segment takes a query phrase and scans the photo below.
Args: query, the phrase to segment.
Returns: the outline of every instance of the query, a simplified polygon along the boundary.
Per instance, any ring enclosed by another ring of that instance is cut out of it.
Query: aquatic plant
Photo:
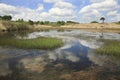
[[[120,57],[120,41],[107,40],[103,42],[105,42],[105,44],[104,45],[97,49],[96,48],[96,53],[109,55],[114,56]]]
[[[51,38],[39,37],[41,38],[31,39],[22,39],[8,38],[4,38],[0,39],[0,46],[9,47],[21,48],[26,49],[52,49],[62,46],[62,44],[63,44],[61,39],[55,38]]]

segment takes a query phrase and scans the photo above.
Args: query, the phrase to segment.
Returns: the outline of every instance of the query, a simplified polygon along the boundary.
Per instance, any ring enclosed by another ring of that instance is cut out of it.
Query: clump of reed
[[[62,44],[63,44],[61,39],[55,38],[51,38],[39,37],[41,38],[31,39],[22,39],[8,38],[4,38],[0,39],[0,46],[7,47],[21,48],[24,49],[52,49],[62,46]]]

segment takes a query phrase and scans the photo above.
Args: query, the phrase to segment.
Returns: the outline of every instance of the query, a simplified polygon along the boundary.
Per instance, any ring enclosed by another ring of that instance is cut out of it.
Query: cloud
[[[113,0],[108,0],[110,1],[106,0],[105,1],[98,3],[94,3],[90,5],[83,7],[80,11],[80,13],[85,13],[89,11],[94,9],[100,11],[109,11],[119,9],[119,5],[118,5],[117,1]]]
[[[44,5],[43,4],[39,4],[37,9],[38,11],[42,11],[44,9]]]
[[[9,5],[4,3],[0,3],[0,15],[11,15],[13,18],[13,20],[18,20],[16,19],[23,18],[24,20],[28,20],[30,19],[35,21],[46,20],[54,21],[63,20],[67,21],[68,20],[74,20],[78,21],[78,20],[83,22],[90,21],[94,19],[95,20],[97,20],[102,16],[109,18],[110,19],[105,19],[110,21],[112,18],[112,21],[116,21],[120,20],[119,18],[120,14],[119,10],[120,8],[120,4],[119,6],[118,0],[90,0],[90,4],[88,5],[86,5],[85,1],[83,0],[81,2],[81,7],[79,7],[80,8],[82,9],[78,10],[78,6],[78,5],[71,4],[75,2],[76,1],[60,0],[43,0],[44,2],[44,4],[38,4],[38,6],[35,10],[34,7],[32,10],[31,8]],[[52,7],[46,9],[46,3],[50,5]],[[84,6],[85,4],[86,6]]]
[[[37,9],[32,9],[24,7],[16,7],[11,5],[3,4],[5,3],[0,3],[0,15],[10,15],[14,18],[12,19],[15,20],[22,18],[25,20],[30,20],[28,19],[35,20],[42,20],[43,17],[40,15],[40,13],[44,8],[43,4],[39,4]]]
[[[110,15],[111,13],[108,12],[114,11],[118,11],[120,7],[117,0],[103,0],[105,1],[101,0],[89,0],[93,3],[82,8],[79,12],[79,13],[83,15],[83,17],[87,19],[88,18],[90,18],[92,21],[94,15],[94,20],[96,16],[96,19],[101,16],[105,16],[106,14]]]
[[[52,16],[54,18],[56,18],[56,20],[70,20],[74,18],[75,18],[75,11],[74,13],[75,6],[72,4],[68,2],[63,1],[60,1],[56,2],[53,6],[48,12],[48,14]]]
[[[2,3],[0,3],[0,15],[5,15],[9,13],[11,14],[15,14],[19,13],[17,10],[17,8],[13,6]]]
[[[107,16],[112,18],[109,20],[114,21],[116,21],[114,20],[119,21],[120,19],[120,12],[119,14],[117,10],[113,11],[111,11],[107,13]]]
[[[106,0],[90,0],[91,4],[92,3],[102,2]]]
[[[49,3],[53,3],[59,1],[63,1],[61,0],[43,0],[44,2]]]
[[[64,17],[65,16],[71,16],[73,12],[73,10],[72,9],[68,9],[64,8],[63,9],[56,7],[55,8],[51,8],[49,11],[50,14],[54,16]]]
[[[34,21],[47,20],[57,21],[58,20],[70,20],[74,18],[75,18],[75,11],[74,13],[75,6],[72,4],[71,3],[60,0],[56,2],[55,3],[56,0],[44,0],[47,2],[54,2],[53,4],[53,7],[48,10],[45,12],[44,9],[44,5],[42,4],[38,4],[38,7],[35,9],[28,8],[24,7],[18,7],[2,3],[0,3],[0,14],[3,15],[10,15],[14,18],[12,19],[15,20],[23,18],[24,20],[28,20],[30,19]]]
[[[118,13],[115,9],[115,11],[111,11],[106,15],[110,16],[114,16],[118,15]]]
[[[59,1],[55,3],[54,7],[64,8],[68,8],[68,9],[72,8],[72,9],[76,7],[72,4],[68,2]]]

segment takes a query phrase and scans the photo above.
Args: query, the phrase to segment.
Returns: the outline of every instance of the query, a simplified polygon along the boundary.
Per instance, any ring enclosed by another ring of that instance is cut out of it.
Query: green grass
[[[109,55],[113,56],[120,57],[120,41],[118,41],[106,40],[104,45],[97,49],[96,48],[96,53]]]
[[[62,46],[62,44],[63,44],[61,39],[55,38],[47,38],[39,37],[41,38],[31,39],[20,39],[8,38],[4,38],[0,39],[0,46],[7,47],[24,48],[22,49],[52,49]]]

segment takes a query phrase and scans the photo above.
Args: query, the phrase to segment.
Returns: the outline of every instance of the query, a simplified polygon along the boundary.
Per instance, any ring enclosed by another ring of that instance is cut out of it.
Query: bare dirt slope
[[[84,24],[77,24],[65,25],[61,27],[66,28],[85,28],[98,29],[103,28],[116,29],[120,29],[120,25],[119,25],[115,23],[106,23],[102,24],[98,23],[88,23]]]

